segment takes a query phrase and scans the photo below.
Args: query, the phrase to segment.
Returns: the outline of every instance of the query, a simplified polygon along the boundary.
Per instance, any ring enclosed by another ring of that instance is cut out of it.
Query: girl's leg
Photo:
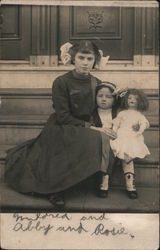
[[[106,135],[102,133],[101,135],[102,141],[102,154],[101,169],[100,184],[98,196],[102,198],[103,198],[107,197],[108,193],[108,181],[109,177],[107,173],[109,163],[110,155],[110,148],[109,139]]]
[[[99,193],[99,197],[104,198],[106,198],[108,195],[109,181],[109,175],[104,173],[102,173],[101,180],[100,188]]]
[[[128,194],[129,198],[134,199],[138,198],[138,196],[135,185],[135,180],[134,165],[133,161],[128,162],[128,163],[124,161],[123,160],[122,165],[123,170],[125,177],[126,187]]]
[[[109,155],[106,155],[106,157],[109,157],[109,164],[107,160],[107,164],[105,166],[105,172],[101,173],[100,187],[99,192],[99,197],[104,198],[106,198],[108,196],[109,182],[110,177],[112,173],[115,162],[115,158],[113,153],[111,149],[109,149]],[[104,157],[104,154],[103,155]]]

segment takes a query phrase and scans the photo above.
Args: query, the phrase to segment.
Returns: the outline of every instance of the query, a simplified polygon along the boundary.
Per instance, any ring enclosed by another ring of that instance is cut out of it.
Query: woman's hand
[[[137,136],[141,136],[142,134],[141,130],[140,132],[139,130],[136,134]]]
[[[102,132],[104,132],[102,127],[89,126],[91,127],[89,128]]]
[[[128,87],[124,88],[122,88],[116,87],[116,88],[112,94],[112,95],[116,95],[122,97],[127,93]]]
[[[111,129],[107,128],[104,127],[103,130],[103,132],[107,135],[112,139],[116,139],[117,137],[117,136],[116,132]]]
[[[132,126],[133,131],[137,132],[138,130],[139,132],[140,126],[139,124],[138,124],[136,124]]]
[[[89,128],[96,130],[100,132],[103,132],[104,133],[112,139],[116,139],[117,138],[117,134],[111,129],[103,127],[96,127],[92,126]]]

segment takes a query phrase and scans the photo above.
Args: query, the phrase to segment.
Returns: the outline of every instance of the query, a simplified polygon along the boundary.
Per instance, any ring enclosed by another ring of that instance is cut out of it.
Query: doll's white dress
[[[150,153],[147,147],[144,142],[143,131],[147,128],[149,128],[149,123],[145,116],[143,114],[136,110],[123,110],[125,111],[121,111],[113,121],[113,130],[117,133],[117,137],[115,140],[111,140],[110,143],[111,147],[113,151],[114,155],[121,159],[125,159],[125,155],[127,155],[132,158],[144,158],[145,156],[150,154]],[[138,125],[139,127],[139,133],[133,130],[133,125]]]

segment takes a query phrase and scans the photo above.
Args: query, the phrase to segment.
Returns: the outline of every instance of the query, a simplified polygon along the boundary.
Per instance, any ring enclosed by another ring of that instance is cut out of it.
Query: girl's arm
[[[77,126],[89,127],[89,123],[86,122],[75,117],[71,114],[71,110],[69,104],[69,97],[65,82],[59,78],[58,78],[54,81],[52,89],[52,96],[54,108],[56,112],[56,115],[58,123],[62,125],[66,125],[69,124]]]

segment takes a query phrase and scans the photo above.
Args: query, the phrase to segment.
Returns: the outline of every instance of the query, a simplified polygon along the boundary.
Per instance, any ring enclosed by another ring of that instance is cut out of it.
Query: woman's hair
[[[88,40],[82,40],[76,43],[70,48],[69,53],[71,56],[71,63],[74,64],[75,56],[78,52],[85,53],[85,54],[92,53],[95,55],[95,61],[93,67],[93,69],[98,62],[99,64],[99,62],[101,58],[101,56],[97,46],[92,42]]]
[[[121,108],[124,109],[128,109],[128,99],[129,95],[136,95],[137,97],[137,110],[142,111],[142,112],[147,110],[149,106],[148,100],[146,96],[143,91],[136,89],[128,89],[126,94],[125,95],[121,100]]]

